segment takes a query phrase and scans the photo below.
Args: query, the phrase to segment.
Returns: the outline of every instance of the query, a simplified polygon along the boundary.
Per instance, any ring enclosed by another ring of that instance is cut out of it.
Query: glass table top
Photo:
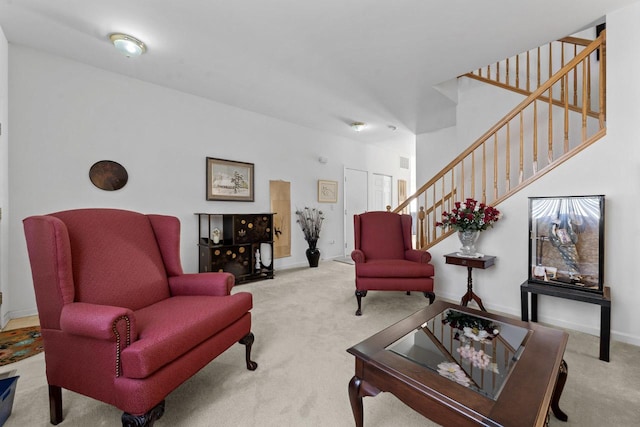
[[[497,399],[508,375],[517,362],[524,348],[529,329],[452,309],[447,309],[389,346],[386,349],[434,371],[442,376],[458,383],[494,400]]]

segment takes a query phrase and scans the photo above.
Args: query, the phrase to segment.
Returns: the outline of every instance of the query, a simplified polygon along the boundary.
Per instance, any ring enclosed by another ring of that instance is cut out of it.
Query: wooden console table
[[[577,289],[564,288],[558,286],[548,285],[525,281],[521,286],[521,313],[523,321],[529,321],[529,301],[528,294],[531,293],[531,322],[537,322],[537,298],[538,294],[563,298],[600,305],[601,309],[600,324],[600,350],[599,359],[604,361],[609,362],[610,358],[610,329],[611,305],[610,288],[605,286],[602,294],[588,292]]]
[[[478,258],[474,258],[461,256],[456,253],[445,254],[447,264],[466,266],[468,270],[467,289],[467,293],[462,297],[460,305],[467,306],[470,301],[474,300],[482,311],[487,311],[483,305],[481,298],[476,295],[473,291],[472,284],[472,269],[475,268],[485,269],[495,264],[495,256],[486,255]]]

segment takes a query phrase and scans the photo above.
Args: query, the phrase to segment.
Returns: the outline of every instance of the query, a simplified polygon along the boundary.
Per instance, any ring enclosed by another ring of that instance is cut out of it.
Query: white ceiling
[[[389,142],[405,140],[413,135],[454,124],[454,102],[433,88],[470,70],[576,32],[600,22],[607,13],[640,0],[491,0],[325,0],[312,2],[308,0],[54,0],[0,0],[0,24],[9,43],[32,47],[97,67],[308,127],[366,142]],[[114,32],[126,33],[145,41],[149,51],[139,59],[127,58],[114,50],[107,37]],[[357,135],[347,125],[353,121],[364,121],[370,126]],[[398,126],[398,131],[392,132],[387,125]]]

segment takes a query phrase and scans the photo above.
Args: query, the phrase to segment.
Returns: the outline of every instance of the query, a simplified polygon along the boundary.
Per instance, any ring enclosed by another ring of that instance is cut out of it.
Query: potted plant
[[[296,221],[300,226],[309,247],[306,251],[306,254],[310,267],[317,267],[320,256],[320,252],[316,247],[320,234],[321,229],[324,218],[323,212],[316,208],[305,207],[302,209],[297,209],[296,212],[297,219]]]

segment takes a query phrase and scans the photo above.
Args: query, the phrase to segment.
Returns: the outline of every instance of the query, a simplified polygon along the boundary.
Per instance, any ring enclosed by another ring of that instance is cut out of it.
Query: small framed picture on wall
[[[318,180],[318,202],[325,203],[336,203],[338,195],[338,182],[329,180]]]

